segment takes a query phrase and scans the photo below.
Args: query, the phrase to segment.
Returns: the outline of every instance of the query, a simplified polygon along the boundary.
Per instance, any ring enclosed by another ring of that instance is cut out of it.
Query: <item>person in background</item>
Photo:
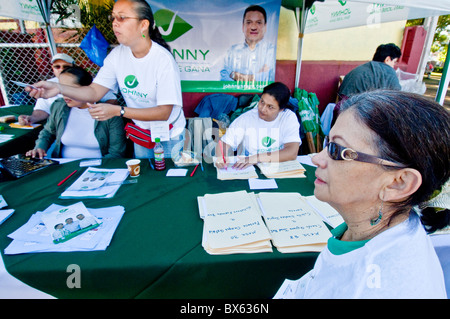
[[[31,115],[19,115],[18,120],[20,125],[30,125],[47,119],[50,113],[50,108],[53,103],[56,99],[62,97],[60,95],[54,97],[46,99],[42,98],[37,99],[35,106]],[[57,53],[59,54],[54,55],[51,61],[52,65],[52,69],[55,76],[47,81],[58,82],[58,78],[61,72],[66,68],[73,66],[75,65],[73,58],[66,54],[62,53]]]
[[[378,90],[352,96],[342,103],[340,113],[325,142],[324,150],[311,159],[317,165],[314,195],[320,200],[328,203],[341,214],[345,222],[334,229],[326,247],[320,254],[313,269],[298,281],[297,298],[446,298],[443,271],[428,233],[446,227],[450,222],[449,209],[437,210],[422,206],[439,191],[450,177],[450,114],[440,105],[419,95],[398,91]]]
[[[263,39],[267,29],[267,14],[263,7],[256,5],[250,5],[244,12],[242,28],[245,38],[244,43],[233,45],[228,51],[224,62],[224,66],[220,73],[222,81],[274,81],[275,77],[275,46]]]
[[[393,43],[389,43],[378,46],[371,61],[361,65],[352,70],[345,76],[341,85],[339,88],[338,97],[339,100],[333,110],[333,117],[331,126],[333,126],[337,118],[342,101],[355,94],[380,89],[397,90],[401,91],[401,86],[394,68],[401,56],[401,51],[399,47]]]
[[[341,99],[348,97],[354,94],[378,89],[401,90],[401,87],[397,76],[394,67],[401,55],[401,51],[399,47],[392,43],[379,45],[378,46],[372,60],[355,68],[346,75],[339,89],[339,95]]]
[[[89,111],[92,117],[99,121],[105,121],[115,117],[122,117],[130,119],[140,128],[153,130],[152,125],[158,124],[160,133],[169,136],[167,141],[161,139],[166,157],[170,157],[172,152],[177,153],[182,149],[186,122],[182,106],[181,84],[179,70],[167,44],[163,39],[155,23],[151,8],[145,0],[118,0],[114,5],[110,18],[112,22],[113,31],[120,45],[113,49],[106,58],[103,65],[91,85],[79,87],[60,85],[50,82],[39,82],[34,85],[39,89],[25,88],[32,97],[47,97],[62,93],[66,97],[91,103],[98,100],[109,90],[119,88],[127,106],[116,105],[105,103],[89,104]],[[153,149],[149,149],[135,143],[134,148],[135,157],[142,158],[150,158],[154,156]],[[152,133],[153,138],[158,137]]]
[[[34,149],[27,152],[25,156],[44,158],[53,142],[55,142],[55,147],[51,155],[54,158],[119,158],[125,156],[126,142],[123,120],[119,117],[115,117],[105,121],[95,121],[90,115],[87,103],[67,97],[63,93],[63,98],[59,98],[52,104],[51,113],[46,124],[40,133]],[[59,76],[59,80],[62,85],[69,87],[76,87],[87,86],[92,83],[92,77],[89,72],[77,66],[65,69]]]
[[[299,122],[294,112],[287,108],[290,96],[290,92],[287,86],[280,82],[274,82],[264,88],[260,101],[256,107],[244,113],[234,120],[217,146],[216,151],[217,160],[215,164],[218,168],[227,168],[226,157],[230,154],[230,150],[236,151],[242,143],[244,151],[244,156],[238,156],[237,162],[233,164],[234,168],[241,169],[260,162],[282,162],[296,159],[301,141],[299,134]],[[222,160],[225,156],[225,162]]]

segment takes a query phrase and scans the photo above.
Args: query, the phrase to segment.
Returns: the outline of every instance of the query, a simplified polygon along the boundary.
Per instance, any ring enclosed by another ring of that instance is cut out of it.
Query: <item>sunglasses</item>
[[[111,14],[111,15],[108,16],[108,20],[111,22],[114,22],[114,20],[118,20],[116,21],[120,23],[127,19],[136,19],[140,20],[140,18],[136,17],[117,16]]]
[[[52,65],[52,68],[57,69],[65,69],[71,67],[67,65]]]
[[[342,146],[334,142],[329,141],[329,137],[327,135],[324,140],[324,149],[327,148],[327,151],[330,158],[334,160],[341,160],[350,161],[352,160],[369,163],[392,167],[398,167],[402,168],[407,166],[402,164],[386,160],[373,155],[366,154],[361,152],[358,152],[350,148]]]

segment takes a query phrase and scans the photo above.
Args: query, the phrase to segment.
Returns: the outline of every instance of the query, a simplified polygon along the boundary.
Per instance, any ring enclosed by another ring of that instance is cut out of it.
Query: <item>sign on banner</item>
[[[163,0],[155,1],[147,0],[151,6],[155,17],[156,25],[163,37],[170,46],[173,55],[179,67],[182,83],[183,92],[224,92],[261,91],[268,84],[275,81],[276,48],[281,0],[254,1],[250,0],[228,1],[213,1],[195,0],[191,1],[175,0]],[[251,5],[259,5],[265,10],[267,19],[265,24],[258,24],[255,17],[255,24],[250,28],[245,25],[244,12]],[[256,43],[254,48],[247,44]]]
[[[333,30],[359,26],[379,27],[381,23],[427,17],[440,14],[434,8],[419,8],[406,6],[404,1],[398,1],[397,5],[392,5],[380,3],[371,3],[367,1],[361,0],[361,2],[357,1],[332,0],[323,2],[315,2],[309,10],[306,24],[305,33],[311,33],[329,30]],[[390,1],[393,3],[396,1]]]
[[[44,22],[42,15],[36,0],[18,0],[16,1],[1,1],[0,8],[0,16],[9,17],[17,19],[28,20],[40,22]]]

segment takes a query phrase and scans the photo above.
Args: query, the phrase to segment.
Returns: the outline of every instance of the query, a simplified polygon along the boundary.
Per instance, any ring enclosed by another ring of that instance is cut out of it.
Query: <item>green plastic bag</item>
[[[298,88],[296,88],[294,92],[294,96],[298,101],[298,112],[300,116],[303,128],[304,128],[305,132],[311,132],[314,138],[315,146],[317,150],[317,134],[322,137],[324,136],[321,128],[321,124],[318,106],[319,105],[319,101],[315,93],[309,93],[305,90]]]

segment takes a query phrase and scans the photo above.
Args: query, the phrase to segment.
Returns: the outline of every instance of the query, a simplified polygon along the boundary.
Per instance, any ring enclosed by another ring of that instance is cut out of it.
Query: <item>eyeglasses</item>
[[[330,158],[334,160],[342,160],[349,161],[353,160],[363,162],[377,164],[385,166],[394,167],[407,167],[404,165],[399,163],[393,162],[371,155],[360,152],[356,152],[356,151],[350,148],[344,147],[336,143],[329,141],[329,137],[327,135],[324,140],[324,148],[327,148],[327,151]]]
[[[117,20],[117,22],[122,23],[124,20],[129,19],[136,19],[140,20],[140,18],[136,17],[117,16],[113,15],[109,15],[108,18],[108,19],[110,22],[114,22],[114,20]]]
[[[70,67],[71,66],[65,65],[52,65],[52,68],[57,69],[63,69],[63,70]]]

